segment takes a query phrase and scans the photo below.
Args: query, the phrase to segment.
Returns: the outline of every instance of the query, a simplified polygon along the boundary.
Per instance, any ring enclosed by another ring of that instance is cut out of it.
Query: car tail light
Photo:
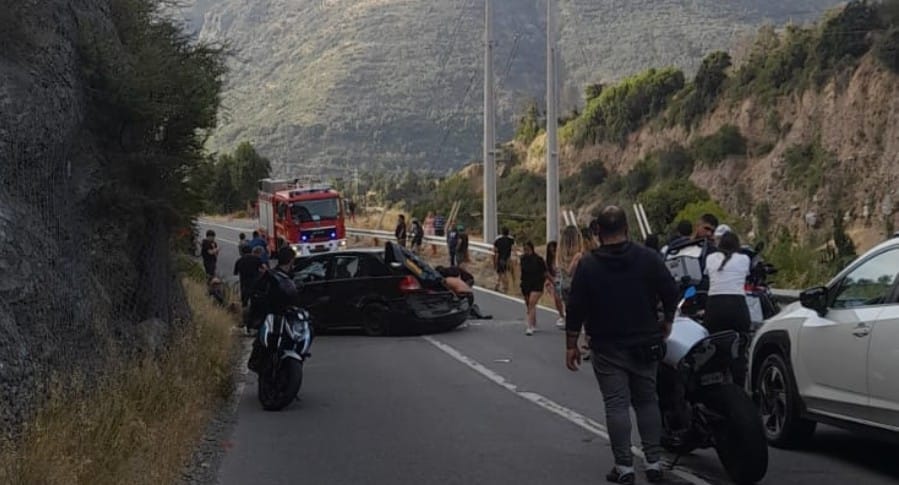
[[[405,292],[411,292],[418,291],[422,289],[421,285],[417,278],[411,275],[406,275],[400,282],[399,287],[400,291]]]

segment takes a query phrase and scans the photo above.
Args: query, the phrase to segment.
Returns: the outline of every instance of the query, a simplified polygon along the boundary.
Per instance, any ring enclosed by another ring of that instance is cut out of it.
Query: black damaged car
[[[316,329],[361,328],[369,335],[378,336],[401,332],[439,332],[454,329],[467,320],[470,308],[468,299],[457,296],[444,286],[442,276],[419,258],[397,244],[388,241],[383,249],[355,249],[303,257],[296,260],[293,273],[295,281],[301,289],[299,304],[310,312]]]

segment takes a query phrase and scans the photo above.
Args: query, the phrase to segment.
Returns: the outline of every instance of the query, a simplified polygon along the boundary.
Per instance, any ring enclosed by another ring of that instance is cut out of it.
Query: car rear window
[[[414,275],[424,282],[428,282],[439,283],[443,278],[437,271],[420,258],[407,249],[392,243],[388,243],[385,249],[385,260],[400,262],[403,266],[402,271],[406,274],[410,274]]]

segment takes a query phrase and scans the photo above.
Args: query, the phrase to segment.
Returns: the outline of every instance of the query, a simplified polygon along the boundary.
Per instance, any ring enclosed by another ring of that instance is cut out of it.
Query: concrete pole
[[[490,0],[485,0],[485,49],[484,72],[484,125],[483,148],[483,181],[484,185],[483,194],[483,236],[485,242],[492,242],[497,236],[496,168],[495,161],[495,112],[494,89],[494,47],[495,41],[493,31],[493,8]]]
[[[546,83],[547,87],[546,96],[547,109],[546,114],[546,177],[547,183],[546,202],[547,206],[546,211],[546,241],[558,241],[560,233],[559,224],[559,168],[557,131],[558,125],[557,102],[557,86],[556,45],[555,6],[553,0],[547,0],[546,39],[547,43],[546,48]]]

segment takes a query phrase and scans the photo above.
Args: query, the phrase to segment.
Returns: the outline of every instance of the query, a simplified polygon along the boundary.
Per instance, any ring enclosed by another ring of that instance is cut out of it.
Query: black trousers
[[[710,333],[714,333],[732,330],[740,333],[746,338],[738,359],[732,369],[734,383],[742,387],[745,383],[748,363],[746,353],[748,349],[748,335],[751,325],[751,319],[745,295],[710,295],[707,300],[704,324]]]

